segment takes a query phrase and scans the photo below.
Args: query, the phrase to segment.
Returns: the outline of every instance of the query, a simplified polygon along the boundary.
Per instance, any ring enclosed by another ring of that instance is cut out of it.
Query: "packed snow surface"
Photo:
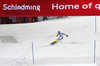
[[[15,43],[11,42],[5,43],[2,41],[2,38],[0,38],[0,66],[97,66],[95,65],[100,66],[100,29],[100,16],[96,16],[97,28],[97,33],[95,33],[95,16],[76,16],[78,17],[73,17],[58,19],[50,20],[41,22],[24,24],[14,24],[0,25],[0,36],[11,36],[15,38],[17,42]],[[63,40],[62,40],[58,43],[54,45],[50,45],[50,43],[57,39],[56,35],[58,31],[60,31],[70,36],[68,37],[64,36]],[[97,63],[94,63],[94,41],[96,41],[96,57],[95,62]],[[32,42],[33,44],[33,48],[34,54],[32,55]],[[33,56],[34,55],[34,64],[33,61]]]

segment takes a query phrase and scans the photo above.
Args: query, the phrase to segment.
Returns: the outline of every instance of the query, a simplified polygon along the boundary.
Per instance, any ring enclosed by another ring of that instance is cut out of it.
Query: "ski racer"
[[[63,39],[63,35],[65,35],[66,37],[68,37],[68,35],[66,35],[66,34],[62,33],[60,31],[58,31],[58,34],[55,36],[58,37],[57,40],[54,41],[54,42],[51,43],[52,45],[59,42],[61,40]],[[58,36],[59,36],[59,37]]]

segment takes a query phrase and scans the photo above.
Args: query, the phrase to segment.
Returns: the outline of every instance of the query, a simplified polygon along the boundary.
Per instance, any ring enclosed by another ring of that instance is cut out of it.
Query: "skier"
[[[67,37],[69,36],[63,33],[62,33],[60,31],[58,31],[58,34],[55,36],[58,37],[57,40],[54,41],[54,42],[51,43],[53,46],[55,43],[58,43],[58,42],[63,39],[63,35],[65,35]],[[58,36],[59,36],[59,37]]]

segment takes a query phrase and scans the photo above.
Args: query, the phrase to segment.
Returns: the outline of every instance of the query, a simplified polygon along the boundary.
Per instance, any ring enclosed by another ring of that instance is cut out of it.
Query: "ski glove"
[[[68,35],[65,36],[68,37]]]
[[[58,35],[57,33],[56,38]]]

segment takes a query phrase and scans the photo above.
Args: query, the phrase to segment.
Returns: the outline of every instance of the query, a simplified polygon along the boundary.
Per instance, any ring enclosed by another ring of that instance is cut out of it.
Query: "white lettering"
[[[22,4],[24,5],[20,5],[14,4],[16,5],[10,4],[12,5],[3,4],[3,10],[35,10],[40,11],[40,5],[28,5]]]
[[[88,7],[87,3],[86,5],[85,3],[82,7],[83,9],[87,9]]]
[[[30,10],[30,6],[28,5],[27,4],[25,9],[27,10]]]
[[[59,8],[61,10],[65,9],[64,8],[64,5],[60,5]]]
[[[9,4],[8,9],[9,10],[11,10],[11,6]]]
[[[52,5],[52,10],[54,10],[54,8],[58,9],[58,5],[57,3],[55,7],[53,3]]]
[[[37,5],[37,9],[36,10],[40,11],[40,5]]]
[[[53,4],[52,5],[52,10],[55,10],[53,9],[57,10],[60,9],[58,10],[69,9],[79,9],[79,5],[78,4],[72,5],[73,4],[67,5],[63,5],[55,4],[57,5]]]
[[[3,7],[4,7],[3,10],[7,10],[7,6],[6,8],[7,4],[4,4]]]
[[[87,5],[88,4],[83,4],[82,8],[85,9],[89,9],[87,8],[91,9],[92,5],[92,2],[90,3]]]
[[[65,5],[65,9],[73,9],[73,5]]]
[[[21,7],[22,10],[24,10],[25,5],[24,3]]]
[[[89,9],[91,9],[92,5],[92,1],[90,4],[89,2]]]
[[[100,10],[100,4],[97,4],[96,3],[95,8]]]
[[[79,9],[79,5],[77,3],[74,7],[75,9]]]

